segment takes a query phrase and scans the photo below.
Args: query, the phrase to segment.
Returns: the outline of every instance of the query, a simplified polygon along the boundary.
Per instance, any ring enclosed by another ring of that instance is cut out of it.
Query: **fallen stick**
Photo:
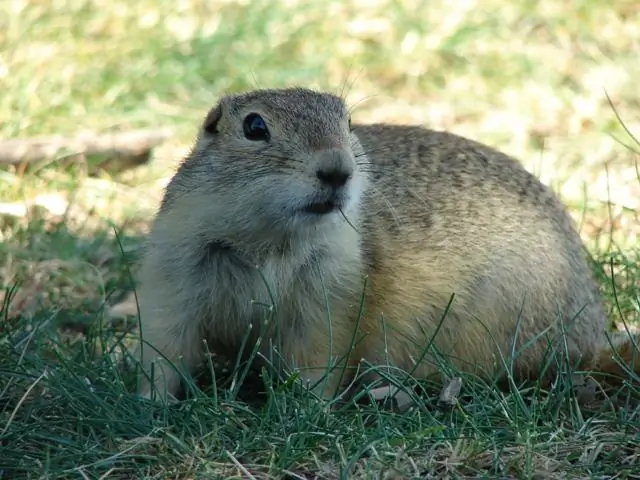
[[[24,139],[16,139],[0,141],[0,164],[12,164],[31,163],[43,160],[50,160],[59,157],[65,157],[77,155],[102,155],[110,157],[118,157],[137,158],[142,157],[153,148],[171,136],[171,130],[167,128],[156,130],[143,130],[98,134],[88,132],[79,134],[73,137],[54,136],[48,137],[36,137]]]

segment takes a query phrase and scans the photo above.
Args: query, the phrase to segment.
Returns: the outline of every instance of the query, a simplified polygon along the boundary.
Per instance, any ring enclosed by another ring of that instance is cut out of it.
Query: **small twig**
[[[21,398],[12,412],[5,426],[0,434],[2,437],[7,431],[18,411],[35,386],[46,376],[47,372],[46,369],[28,388]]]
[[[238,461],[229,450],[225,450],[225,453],[236,467],[241,470],[243,474],[244,474],[249,478],[253,480],[256,480],[256,478]]]
[[[139,130],[99,134],[88,132],[79,134],[73,137],[54,136],[48,137],[36,137],[24,139],[15,139],[0,141],[0,164],[13,164],[30,163],[55,158],[59,156],[104,154],[115,157],[140,157],[171,136],[171,130],[167,128],[155,130]]]

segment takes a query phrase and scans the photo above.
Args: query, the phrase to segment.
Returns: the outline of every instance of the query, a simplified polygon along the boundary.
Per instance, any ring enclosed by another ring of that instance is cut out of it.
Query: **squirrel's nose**
[[[349,180],[353,174],[353,161],[350,154],[342,149],[331,149],[323,151],[319,156],[320,161],[316,171],[316,176],[324,185],[336,188],[344,186]]]
[[[319,180],[324,184],[328,186],[335,187],[341,187],[345,185],[351,176],[351,172],[346,171],[342,169],[337,169],[323,169],[317,170],[316,175]]]

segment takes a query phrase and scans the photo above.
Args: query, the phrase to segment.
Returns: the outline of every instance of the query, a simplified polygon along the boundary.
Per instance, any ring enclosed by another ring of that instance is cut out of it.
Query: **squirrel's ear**
[[[218,124],[220,119],[222,115],[222,109],[219,103],[217,106],[210,110],[206,117],[203,125],[204,131],[210,134],[214,134],[218,133]]]

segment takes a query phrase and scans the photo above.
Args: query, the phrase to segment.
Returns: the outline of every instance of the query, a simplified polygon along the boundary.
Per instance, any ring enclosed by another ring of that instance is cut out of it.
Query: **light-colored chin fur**
[[[353,228],[359,223],[363,193],[367,181],[366,174],[362,172],[357,172],[350,182],[346,201],[341,210],[336,210],[330,213],[321,215],[315,214],[309,214],[299,210],[298,211],[292,210],[291,215],[287,221],[283,233],[303,242],[308,243],[311,248],[317,240],[321,240],[323,236],[330,236],[335,234],[336,229],[346,226]]]

